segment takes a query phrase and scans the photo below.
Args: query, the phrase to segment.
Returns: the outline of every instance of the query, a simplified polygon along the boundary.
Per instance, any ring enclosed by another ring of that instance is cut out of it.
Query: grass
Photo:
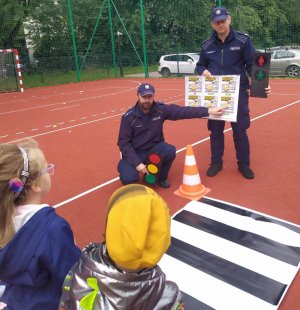
[[[34,87],[55,85],[62,84],[72,83],[77,82],[77,78],[76,71],[72,71],[64,72],[56,70],[58,71],[47,71],[32,73],[23,73],[23,80],[25,88],[30,88]],[[97,69],[93,68],[87,68],[82,71],[80,75],[80,81],[91,81],[95,80],[111,78],[115,78],[114,68],[110,67]],[[142,73],[144,72],[143,67],[139,66],[140,67],[124,67],[123,72],[124,76],[129,74]],[[149,72],[153,71],[157,71],[157,65],[149,66]],[[116,77],[120,77],[120,73],[119,68],[117,68]]]

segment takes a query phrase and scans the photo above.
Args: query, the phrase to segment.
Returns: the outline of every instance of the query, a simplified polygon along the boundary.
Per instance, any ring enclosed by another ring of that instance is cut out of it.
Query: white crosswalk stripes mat
[[[248,209],[213,199],[203,198],[199,201],[192,201],[173,216],[171,226],[172,244],[162,259],[159,264],[169,280],[175,281],[182,292],[186,310],[207,310],[211,309],[224,310],[250,310],[257,309],[262,310],[277,309],[300,267],[300,226]]]

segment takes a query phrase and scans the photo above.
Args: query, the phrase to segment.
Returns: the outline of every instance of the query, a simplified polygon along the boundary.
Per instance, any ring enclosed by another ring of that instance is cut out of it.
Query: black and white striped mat
[[[175,281],[183,293],[186,310],[206,310],[210,309],[227,310],[262,310],[277,309],[294,277],[299,270],[300,254],[300,226],[239,206],[212,199],[203,198],[199,201],[191,201],[182,209],[173,216],[171,226],[172,244],[162,259],[159,264],[169,280]]]

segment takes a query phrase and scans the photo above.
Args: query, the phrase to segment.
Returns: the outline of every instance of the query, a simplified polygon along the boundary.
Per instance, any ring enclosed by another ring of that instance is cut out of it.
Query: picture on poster
[[[223,75],[219,76],[213,76],[209,77],[201,76],[185,76],[185,106],[197,107],[202,106],[202,107],[213,108],[221,107],[225,110],[221,116],[209,116],[210,119],[236,122],[239,92],[240,76],[238,75]]]
[[[206,78],[204,79],[205,91],[208,92],[217,92],[219,88],[219,80],[216,76],[212,76],[208,78]]]
[[[199,77],[190,77],[189,84],[188,83],[189,87],[189,91],[192,92],[200,92],[202,87],[201,80],[199,80]]]

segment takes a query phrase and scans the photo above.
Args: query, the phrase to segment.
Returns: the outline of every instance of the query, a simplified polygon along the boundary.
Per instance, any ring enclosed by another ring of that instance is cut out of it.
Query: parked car
[[[271,52],[270,71],[270,75],[273,76],[283,76],[296,77],[300,77],[300,50],[294,50],[288,49],[290,50],[283,49],[285,50],[275,50]]]
[[[178,54],[173,54],[165,55],[161,56],[158,65],[158,71],[163,77],[167,77],[172,75],[173,74],[195,74],[196,64],[198,62],[199,58],[199,54],[195,53],[182,53]]]

